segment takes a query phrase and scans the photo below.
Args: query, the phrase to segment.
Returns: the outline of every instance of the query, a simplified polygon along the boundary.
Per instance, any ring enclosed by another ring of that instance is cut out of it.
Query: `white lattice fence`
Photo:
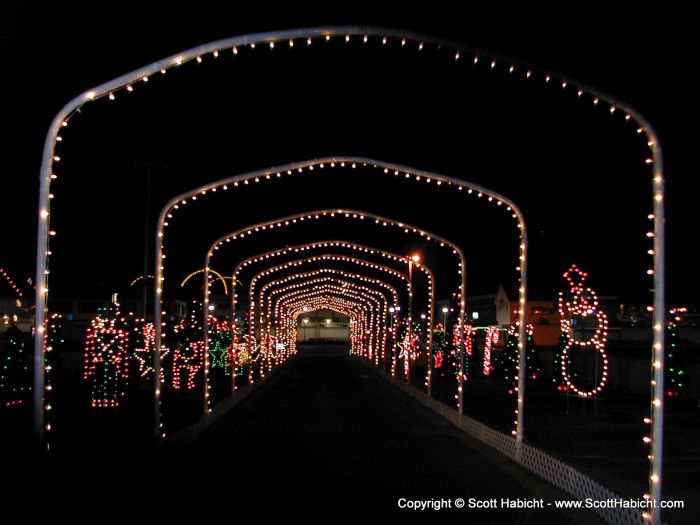
[[[515,437],[497,431],[478,421],[460,414],[454,409],[434,399],[412,385],[393,377],[383,370],[376,368],[374,364],[362,358],[356,358],[359,362],[372,369],[429,408],[449,421],[462,430],[523,466],[554,486],[584,502],[588,499],[598,502],[610,500],[620,500],[624,499],[573,467],[528,444],[522,443],[519,458]],[[612,525],[643,525],[642,511],[638,509],[613,507],[614,508],[592,508],[591,510]]]
[[[571,466],[528,444],[523,444],[521,455],[519,463],[529,470],[538,475],[557,487],[580,500],[584,501],[589,498],[594,501],[618,500],[623,499],[613,492]],[[616,525],[635,525],[644,523],[639,509],[623,508],[593,508],[592,510],[607,522]]]

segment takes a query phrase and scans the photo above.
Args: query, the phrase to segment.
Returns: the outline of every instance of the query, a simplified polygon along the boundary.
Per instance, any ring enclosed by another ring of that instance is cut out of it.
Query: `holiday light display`
[[[498,327],[487,327],[484,331],[484,344],[483,365],[482,372],[484,376],[489,376],[494,369],[492,362],[492,348],[499,342],[500,334]]]
[[[433,241],[438,242],[441,247],[447,246],[452,247],[452,253],[459,256],[458,272],[461,276],[462,283],[459,287],[461,297],[461,291],[464,287],[464,274],[461,270],[464,257],[458,247],[449,241],[419,229],[401,223],[363,212],[332,209],[334,210],[323,210],[263,223],[229,234],[215,242],[208,253],[205,268],[210,267],[210,260],[213,254],[226,243],[230,242],[241,236],[250,235],[277,227],[288,226],[303,222],[306,220],[317,219],[324,217],[338,217],[363,220],[367,218],[373,218],[375,223],[383,226],[392,225],[402,228],[405,233],[412,232]],[[428,272],[429,280],[428,294],[431,305],[433,301],[433,293],[432,278]],[[251,317],[254,321],[251,325],[251,333],[255,332],[258,317],[251,311]],[[357,245],[351,247],[367,252],[375,253],[375,250]],[[205,282],[205,301],[209,300],[208,278]],[[385,252],[385,256],[401,261],[407,260]],[[234,287],[239,274],[235,273],[233,279]],[[421,271],[426,272],[422,265],[416,265]],[[318,247],[319,243],[312,243],[309,247]],[[233,296],[235,311],[235,302],[237,295],[234,291]],[[254,304],[251,286],[251,305]],[[344,167],[345,163],[340,161],[339,166]],[[256,177],[255,182],[261,181],[260,177]],[[335,167],[335,162],[331,162],[331,167]],[[263,254],[265,259],[271,254]],[[350,246],[350,243],[343,243],[344,246]],[[323,168],[325,164],[321,163],[319,167]],[[313,170],[313,166],[309,166],[309,170]],[[341,241],[335,241],[336,246]],[[409,289],[409,298],[412,293]],[[298,167],[299,172],[304,171]],[[432,307],[430,311],[432,320]],[[290,169],[287,174],[292,174]],[[265,179],[270,179],[269,174]],[[353,162],[352,167],[357,165]],[[261,260],[262,256],[256,259]]]
[[[249,288],[251,311],[252,317],[256,314],[252,309],[253,305],[256,304],[254,297],[258,281],[264,278],[272,277],[276,273],[287,270],[295,270],[300,267],[313,263],[320,262],[326,264],[331,264],[341,261],[357,266],[361,269],[377,270],[392,277],[399,279],[404,282],[409,294],[411,290],[411,284],[405,275],[393,269],[386,266],[368,262],[363,259],[342,255],[331,255],[322,254],[295,261],[291,261],[280,265],[271,267],[255,275],[252,279]],[[251,323],[251,333],[255,333],[254,323]]]
[[[93,318],[87,331],[84,355],[83,380],[91,380],[91,403],[93,408],[111,408],[119,406],[119,402],[126,394],[129,376],[129,350],[128,346],[130,333],[125,317],[116,309],[106,309]]]
[[[410,293],[410,283],[403,274],[401,274],[390,268],[380,265],[372,264],[360,259],[346,256],[328,256],[322,255],[299,261],[293,261],[287,265],[278,266],[269,269],[256,275],[251,282],[251,305],[253,304],[252,300],[257,280],[264,276],[268,276],[276,272],[290,267],[294,268],[297,264],[305,264],[306,262],[325,261],[330,259],[332,261],[340,260],[353,263],[361,267],[381,270],[390,275],[398,277],[405,281]],[[381,344],[382,351],[375,354],[375,361],[378,363],[379,358],[384,355],[385,344]],[[432,301],[432,286],[429,292],[429,300]],[[380,332],[377,333],[379,338],[382,338]]]
[[[186,376],[185,385],[186,390],[191,390],[195,388],[195,382],[196,376],[203,365],[202,361],[203,355],[203,341],[190,341],[185,344],[178,344],[173,353],[173,358],[172,369],[173,377],[172,382],[173,388],[177,390],[182,388],[182,373]]]
[[[418,344],[419,338],[417,334],[410,332],[407,325],[404,335],[401,338],[397,346],[398,348],[398,359],[403,362],[403,367],[404,377],[408,380],[410,376],[410,365],[419,357]]]
[[[314,291],[310,290],[306,293],[300,294],[295,297],[291,296],[280,301],[282,309],[288,309],[287,304],[298,300],[296,298],[303,300],[319,296],[323,297],[326,301],[333,298],[337,304],[343,304],[346,309],[350,309],[353,305],[357,309],[363,306],[365,313],[362,318],[362,325],[365,332],[355,334],[362,336],[361,348],[367,350],[362,354],[369,359],[373,357],[375,352],[379,350],[381,342],[376,341],[383,332],[381,325],[382,325],[380,317],[382,306],[378,305],[372,297],[360,294],[347,293],[347,290],[334,289],[326,286]],[[291,324],[289,336],[296,335],[295,327]]]
[[[232,280],[233,286],[232,311],[235,311],[236,303],[239,295],[235,292],[236,284],[240,282],[241,272],[252,265],[260,262],[264,262],[271,258],[294,253],[295,254],[317,249],[343,248],[350,249],[354,251],[359,251],[364,255],[380,255],[385,258],[404,264],[408,262],[407,258],[390,252],[360,244],[344,241],[330,240],[285,247],[285,248],[271,251],[248,258],[238,264],[233,274]],[[426,275],[428,286],[428,298],[429,304],[433,304],[433,284],[434,278],[430,269],[423,265],[415,264],[416,268]],[[432,307],[430,313],[430,318],[432,321]],[[264,286],[260,293],[264,293]]]
[[[190,390],[196,388],[196,378],[199,371],[203,368],[205,359],[204,342],[202,338],[202,331],[199,320],[202,304],[193,300],[187,320],[182,320],[173,329],[176,345],[172,353],[172,387],[177,390],[182,389],[182,376],[185,375],[185,389]]]
[[[210,267],[210,257],[224,244],[236,239],[238,233],[243,237],[251,234],[282,226],[282,220],[287,225],[293,224],[297,221],[294,217],[290,217],[291,221],[283,219],[260,224],[227,236],[217,241],[207,254],[205,269]],[[172,219],[174,211],[182,205],[187,204],[189,197],[193,203],[198,194],[206,194],[208,190],[215,191],[220,186],[224,191],[228,188],[227,183],[219,186],[215,185],[205,188],[200,188],[194,193],[190,193],[179,196],[171,201],[164,209],[161,218]],[[506,198],[484,189],[474,194],[479,198],[487,196],[487,202],[492,202],[499,206],[506,204],[505,210],[512,212],[512,217],[516,220],[522,239],[524,239],[524,226],[520,212]],[[439,239],[431,239],[430,234],[415,228],[410,228],[401,223],[394,223],[375,217],[375,223],[385,226],[392,225],[402,228],[405,233],[413,232],[419,234],[427,239],[440,241],[440,246],[453,245],[449,241],[443,242]],[[441,178],[450,185],[455,185],[460,190],[467,189],[467,195],[473,194],[476,186],[453,179],[435,175],[438,187],[442,182]],[[266,180],[273,180],[272,173],[263,176],[240,176],[228,181],[235,187],[242,180],[246,185],[252,180],[257,183]],[[459,288],[460,292],[456,296],[459,301],[460,311],[464,313],[464,302],[462,298],[462,293],[464,289],[463,255],[456,246],[452,253],[460,255],[460,266],[458,272],[461,276],[462,283]],[[160,259],[164,258],[163,247],[164,228],[170,223],[162,220],[156,244]],[[370,214],[349,212],[345,210],[331,210],[330,215],[338,213],[348,217],[363,219]],[[515,269],[524,274],[526,242],[521,242],[520,249],[519,266]],[[313,213],[299,216],[299,222],[306,220],[317,219],[326,214],[322,211],[321,213]],[[522,408],[523,398],[519,397],[517,410],[519,423],[522,417]],[[424,180],[429,183],[434,180],[423,172],[423,177],[419,174],[414,178],[419,181]],[[459,377],[458,395],[461,401],[463,375],[460,372]],[[521,305],[524,304],[525,287],[521,285],[519,289],[521,296]],[[388,165],[384,164],[384,173],[389,173]],[[162,274],[164,267],[161,261],[161,276],[159,280],[163,281]],[[331,167],[336,167],[335,159],[329,163]],[[316,161],[322,170],[325,163]],[[302,167],[297,167],[296,171],[300,173],[304,171]],[[205,302],[208,302],[208,289],[205,293]],[[158,295],[162,295],[162,288],[156,290]],[[358,164],[354,161],[350,167],[355,168]],[[344,161],[337,163],[342,167],[346,165]],[[208,277],[205,281],[205,287],[208,287],[209,280]],[[290,175],[294,172],[289,168],[286,173]],[[309,171],[313,170],[314,165],[307,166]],[[521,317],[524,313],[521,308],[518,313]],[[379,167],[376,162],[371,166],[375,168]],[[282,177],[281,173],[277,171],[277,178]],[[399,171],[394,169],[394,175],[398,175]],[[368,163],[364,162],[362,166],[367,167]],[[430,370],[427,377],[430,378]],[[520,433],[517,439],[521,439]],[[461,412],[461,402],[459,408]]]
[[[6,282],[17,297],[18,302],[19,300],[18,306],[21,306],[21,301],[23,294],[19,287],[17,286],[6,271],[2,268],[0,268],[0,275],[4,278]]]
[[[448,350],[447,338],[445,325],[440,323],[435,328],[435,334],[433,338],[433,349],[432,353],[434,360],[433,369],[442,369],[446,361],[445,355]],[[440,375],[444,377],[444,372],[441,371]]]
[[[561,327],[562,333],[566,338],[566,345],[561,354],[561,372],[567,387],[581,397],[588,397],[596,395],[603,389],[607,381],[608,358],[605,352],[608,324],[607,315],[599,308],[597,295],[591,288],[583,286],[588,274],[580,270],[575,264],[563,275],[570,285],[570,289],[566,297],[562,291],[559,295],[559,311],[561,318]],[[595,380],[597,384],[589,389],[580,388],[574,383],[569,371],[570,356],[572,349],[577,348],[594,348],[602,360],[602,371],[600,379]],[[584,336],[590,320],[595,320],[595,326],[590,329],[592,335],[587,338],[580,339],[576,332],[579,323]]]
[[[303,252],[308,250],[336,248],[347,248],[370,255],[380,255],[385,258],[405,264],[409,261],[406,258],[393,253],[359,244],[342,241],[318,241],[263,253],[245,260],[238,264],[233,275],[232,311],[235,311],[236,303],[238,296],[236,292],[236,283],[240,282],[240,272],[252,264],[264,262],[268,259],[291,253]],[[329,211],[315,212],[311,215],[301,215],[288,218],[284,220],[284,225],[288,226],[303,222],[306,219],[329,217],[340,217],[364,220],[365,216],[375,218],[375,223],[379,223],[379,216],[357,212],[343,212],[343,210],[331,210]],[[264,223],[228,235],[218,240],[213,246],[208,255],[206,265],[210,265],[210,259],[215,251],[238,237],[264,231],[273,228],[276,223],[280,228],[283,222],[279,221]],[[430,305],[433,301],[433,276],[429,269],[422,265],[416,263],[415,267],[423,273],[428,281],[428,299]],[[428,235],[427,233],[413,229],[413,232],[418,233],[422,236]],[[207,290],[204,297],[208,297],[212,293]],[[402,223],[395,223],[399,225],[406,226]],[[459,253],[453,249],[454,254]],[[441,241],[442,246],[446,244]]]
[[[686,392],[687,388],[686,372],[682,358],[680,354],[680,348],[678,330],[678,325],[683,319],[683,315],[687,312],[687,308],[674,308],[669,311],[669,317],[666,326],[667,335],[666,340],[666,368],[667,372],[665,389],[667,397],[678,397]]]
[[[351,353],[358,355],[364,355],[362,342],[364,335],[369,329],[369,325],[367,321],[367,308],[366,304],[330,295],[319,295],[321,296],[301,298],[294,304],[290,305],[289,317],[295,325],[300,315],[305,315],[311,312],[325,309],[329,309],[350,317],[350,331]]]
[[[350,27],[301,30],[250,35],[218,41],[182,52],[86,91],[64,107],[54,120],[47,138],[44,159],[42,163],[40,217],[38,233],[39,245],[37,271],[37,324],[40,335],[46,328],[46,301],[48,297],[48,270],[49,240],[53,233],[49,228],[51,194],[50,189],[51,181],[56,178],[54,164],[61,161],[55,150],[62,138],[58,133],[79,110],[82,105],[103,99],[113,101],[121,94],[134,92],[137,85],[148,82],[150,76],[159,71],[163,75],[173,68],[184,67],[189,62],[200,64],[227,51],[235,57],[242,50],[253,53],[257,44],[266,43],[270,50],[286,46],[293,47],[295,42],[307,42],[305,47],[312,48],[312,43],[320,39],[343,38],[348,43],[362,40],[363,46],[381,41],[379,49],[390,48],[399,41],[402,49],[413,48],[419,51],[428,46],[451,56],[454,64],[460,67],[482,67],[486,73],[496,71],[508,71],[508,78],[519,76],[531,83],[539,79],[543,85],[559,84],[564,92],[574,93],[577,99],[591,100],[596,108],[604,105],[611,115],[623,115],[626,121],[634,123],[638,133],[644,136],[652,155],[646,161],[653,170],[653,201],[655,213],[654,231],[656,239],[654,254],[654,309],[654,328],[655,378],[663,378],[664,370],[662,320],[664,300],[663,269],[664,180],[659,142],[653,129],[641,115],[625,103],[580,82],[552,72],[530,67],[517,61],[462,47],[457,47],[451,43],[406,33],[379,29]],[[42,428],[44,403],[42,398],[44,385],[43,370],[38,370],[36,382],[38,397],[36,405],[41,413],[37,416],[38,428]],[[39,336],[36,345],[36,354],[46,351],[45,340]],[[660,414],[663,408],[654,394],[653,405]],[[160,333],[158,333],[157,353],[161,350]],[[652,461],[661,461],[660,449]],[[473,56],[473,60],[464,60],[467,55]],[[659,488],[653,494],[661,496]]]
[[[9,329],[6,333],[7,338],[0,342],[0,403],[5,406],[21,405],[26,402],[31,391],[31,383],[29,363],[30,355],[26,344],[19,330]]]
[[[222,283],[224,290],[224,294],[228,295],[229,292],[228,287],[223,275],[211,269],[207,272],[216,276],[218,280]],[[199,269],[189,274],[184,278],[180,284],[180,288],[184,287],[189,280],[196,275],[203,273],[207,273],[205,269]]]
[[[345,281],[355,286],[359,285],[354,281],[370,284],[377,287],[376,293],[383,288],[385,297],[389,297],[388,301],[392,304],[398,304],[398,294],[396,289],[392,286],[379,279],[366,277],[362,275],[331,268],[324,268],[314,271],[297,273],[281,279],[274,280],[261,287],[260,292],[262,297],[270,287],[277,285],[278,286],[297,282],[302,279],[325,278],[333,277],[337,280],[341,277],[352,279],[352,281]],[[384,351],[386,342],[382,341],[382,352]],[[369,287],[365,287],[369,291],[373,290]]]
[[[386,341],[386,317],[388,313],[388,306],[390,302],[383,293],[373,289],[347,281],[339,280],[333,277],[327,276],[284,286],[270,291],[267,301],[274,303],[274,309],[270,303],[267,312],[268,324],[270,319],[274,319],[278,324],[280,331],[289,319],[280,311],[285,302],[301,294],[324,292],[334,292],[342,296],[362,298],[373,305],[372,316],[376,316],[376,320],[369,320],[372,327],[370,343],[370,361],[374,358],[375,364],[384,356]],[[290,339],[296,340],[296,333],[286,332],[287,345]],[[283,293],[277,302],[275,296]]]
[[[340,305],[345,310],[362,310],[363,314],[360,318],[360,326],[355,328],[355,336],[362,336],[356,346],[358,354],[368,358],[372,347],[372,342],[367,340],[366,335],[375,331],[380,332],[376,323],[375,305],[369,297],[351,293],[347,290],[333,289],[327,286],[314,290],[310,290],[298,295],[289,297],[281,300],[283,309],[288,309],[287,303],[293,304],[303,302],[308,306],[308,301],[312,301],[316,298],[326,303],[331,302],[336,305]],[[284,317],[287,321],[287,339],[292,341],[296,334],[296,325],[293,321],[293,316],[285,313]],[[361,333],[357,332],[359,328],[363,329]],[[368,343],[369,347],[364,343]]]
[[[227,319],[220,321],[211,316],[210,317],[208,336],[210,342],[209,347],[209,351],[211,358],[211,364],[212,368],[222,368],[226,374],[230,373],[230,368],[232,345],[232,329]]]
[[[133,354],[138,363],[138,370],[140,377],[148,379],[154,370],[152,365],[153,359],[153,348],[155,344],[155,328],[153,323],[146,323],[141,319],[139,324],[134,329],[134,334],[131,340],[135,342],[134,347]],[[166,351],[162,351],[161,355],[163,358]]]
[[[574,382],[578,380],[579,376],[577,361],[570,355],[565,356],[564,351],[568,344],[568,338],[565,333],[561,333],[557,344],[552,363],[552,380],[555,387],[559,392],[567,392],[569,388],[562,373],[562,360],[567,358],[567,374]]]
[[[518,390],[517,381],[519,369],[519,359],[517,345],[519,335],[519,331],[517,325],[512,325],[508,330],[502,358],[502,373],[510,394],[515,394]],[[527,325],[526,360],[527,365],[526,372],[526,378],[529,380],[537,380],[541,374],[541,365],[534,339],[534,329],[532,325]],[[556,356],[552,365],[562,362]],[[573,370],[570,365],[569,372],[572,378],[577,376],[572,375]],[[558,375],[553,372],[553,377],[561,377],[560,372]]]

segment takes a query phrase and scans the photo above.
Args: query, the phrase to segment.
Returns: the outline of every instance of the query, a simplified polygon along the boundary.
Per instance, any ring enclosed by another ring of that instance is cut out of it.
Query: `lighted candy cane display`
[[[125,389],[128,384],[129,374],[129,353],[128,349],[129,331],[125,319],[117,309],[97,315],[92,319],[87,332],[84,356],[83,378],[91,381],[91,403],[93,408],[110,408],[119,406],[119,401],[126,393]]]
[[[482,372],[484,376],[489,376],[493,370],[492,361],[492,350],[494,345],[498,343],[500,333],[498,327],[491,326],[484,329],[484,343],[483,366]]]
[[[325,276],[273,289],[265,299],[268,303],[267,312],[268,319],[274,319],[278,326],[288,319],[282,315],[280,311],[283,299],[309,291],[309,288],[340,291],[338,292],[351,291],[359,296],[367,298],[375,303],[377,315],[376,332],[373,332],[372,348],[374,351],[371,355],[378,365],[380,356],[384,356],[386,341],[386,318],[388,314],[389,304],[396,304],[390,302],[382,292],[349,281],[345,281],[329,276]],[[285,294],[277,300],[275,296]],[[323,283],[324,288],[316,288]]]
[[[588,274],[582,271],[574,263],[568,271],[563,274],[570,286],[569,292],[566,296],[562,291],[559,295],[559,310],[561,317],[561,329],[567,340],[561,359],[561,366],[562,374],[568,387],[578,395],[584,397],[594,396],[603,389],[607,381],[608,358],[605,352],[608,324],[607,314],[599,309],[597,294],[590,288],[583,286]],[[593,348],[599,353],[602,360],[602,374],[595,387],[587,390],[576,386],[568,375],[568,365],[572,348],[577,346],[584,348]],[[575,323],[581,323],[584,329],[588,319],[595,319],[596,324],[591,337],[586,339],[579,339],[575,332]]]
[[[384,331],[385,319],[388,312],[388,305],[385,298],[381,296],[383,301],[379,299],[377,295],[347,286],[326,283],[322,285],[318,284],[296,290],[289,291],[280,296],[275,305],[276,316],[281,319],[288,319],[282,312],[289,301],[293,301],[297,298],[313,297],[319,295],[331,295],[341,297],[348,300],[352,299],[367,304],[369,313],[368,328],[369,338],[364,356],[370,360],[379,354]]]

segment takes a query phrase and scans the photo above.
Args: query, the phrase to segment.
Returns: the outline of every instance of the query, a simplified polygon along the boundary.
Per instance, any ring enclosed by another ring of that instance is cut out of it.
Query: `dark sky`
[[[112,103],[101,100],[87,107],[66,132],[52,218],[58,234],[52,248],[52,286],[62,294],[105,295],[125,288],[141,271],[146,170],[133,167],[137,160],[165,160],[170,168],[154,173],[152,212],[177,193],[205,182],[257,169],[329,155],[365,156],[478,182],[513,198],[524,209],[531,237],[531,297],[552,298],[565,285],[561,275],[574,261],[591,272],[590,284],[602,295],[620,295],[624,301],[648,301],[646,216],[650,211],[650,176],[643,163],[646,149],[629,125],[556,86],[509,76],[505,66],[456,67],[439,49],[401,50],[399,45],[339,41],[312,49],[251,50],[185,66]],[[659,11],[637,25],[612,12],[504,13],[473,10],[467,18],[438,7],[379,11],[354,2],[315,12],[298,3],[283,9],[240,9],[232,2],[169,2],[166,12],[122,2],[86,10],[39,2],[9,1],[0,8],[0,265],[19,283],[34,274],[38,170],[45,133],[56,112],[75,95],[143,65],[208,41],[261,31],[329,25],[371,25],[410,30],[500,53],[577,78],[633,105],[657,128],[664,150],[668,183],[668,282],[670,302],[700,303],[700,291],[685,247],[695,241],[696,215],[690,210],[697,191],[690,132],[698,113],[692,102],[692,33],[684,13]],[[317,176],[239,195],[239,199],[215,201],[173,226],[171,256],[175,278],[202,266],[203,250],[217,235],[251,222],[305,210],[343,206],[399,218],[451,238],[467,252],[468,293],[493,293],[499,282],[514,283],[514,235],[507,221],[485,207],[468,205],[453,194],[363,174],[341,174],[331,179]],[[406,252],[424,247],[399,237],[325,225],[299,234],[298,241],[345,237]],[[231,260],[292,242],[292,234],[240,249]],[[452,262],[427,254],[437,271],[448,271]]]

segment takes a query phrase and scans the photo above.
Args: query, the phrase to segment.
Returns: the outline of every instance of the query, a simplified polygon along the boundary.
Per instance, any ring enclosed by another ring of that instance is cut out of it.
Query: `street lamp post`
[[[145,168],[147,170],[146,185],[145,220],[144,221],[144,251],[143,270],[142,299],[143,323],[146,324],[147,308],[147,302],[148,298],[147,291],[148,267],[149,243],[149,218],[150,210],[151,190],[152,168],[167,169],[169,165],[164,161],[136,161],[133,167],[141,169]]]

